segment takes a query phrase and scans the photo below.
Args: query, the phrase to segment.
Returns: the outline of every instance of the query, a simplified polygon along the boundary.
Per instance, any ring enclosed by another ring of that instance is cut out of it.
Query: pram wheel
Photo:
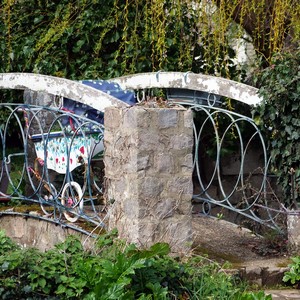
[[[47,184],[47,188],[43,186],[39,192],[40,206],[44,214],[48,215],[46,216],[51,216],[54,212],[56,205],[55,203],[57,195],[57,191],[53,184],[49,183],[51,184]],[[46,203],[48,202],[49,204]]]
[[[80,212],[82,212],[83,206],[83,194],[82,190],[80,186],[77,182],[72,181],[64,185],[64,187],[62,193],[61,200],[61,204],[66,208],[63,212],[64,215],[66,219],[70,222],[75,222],[78,220]]]

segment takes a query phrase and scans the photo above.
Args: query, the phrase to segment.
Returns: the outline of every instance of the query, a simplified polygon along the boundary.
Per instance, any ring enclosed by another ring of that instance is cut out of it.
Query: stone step
[[[272,300],[290,300],[295,299],[299,300],[300,298],[300,290],[290,289],[286,289],[288,290],[281,289],[283,290],[265,290],[265,294],[267,295],[271,295],[272,296]]]
[[[288,286],[284,286],[282,279],[285,273],[288,269],[288,267],[281,267],[275,266],[276,260],[270,260],[272,261],[267,260],[263,262],[261,266],[258,265],[262,263],[258,261],[252,262],[245,266],[238,268],[234,269],[226,270],[226,273],[237,276],[251,285],[260,290],[264,290],[266,295],[271,295],[273,300],[289,300],[296,299],[300,300],[300,290],[292,288]],[[266,268],[266,264],[270,264],[272,265]]]
[[[275,265],[265,266],[266,265],[259,266],[260,262],[259,261],[254,264],[252,264],[239,268],[239,274],[241,279],[245,280],[251,284],[255,285],[259,287],[273,287],[284,284],[282,280],[285,272],[288,271],[288,267],[279,267]]]
[[[292,288],[286,284],[282,281],[285,272],[289,270],[288,265],[289,261],[288,259],[282,260],[284,259],[271,259],[252,261],[246,262],[242,264],[232,264],[229,269],[222,269],[227,274],[237,277],[255,287],[260,288],[267,288],[271,289],[272,288],[281,286],[283,288]]]

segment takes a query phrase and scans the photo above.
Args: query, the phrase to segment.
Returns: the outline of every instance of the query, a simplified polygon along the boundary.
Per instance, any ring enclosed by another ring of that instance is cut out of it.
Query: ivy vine
[[[271,157],[271,167],[273,172],[277,175],[279,184],[282,188],[285,199],[284,202],[289,205],[296,206],[300,204],[300,107],[299,103],[300,95],[300,51],[274,56],[271,62],[271,66],[257,74],[256,81],[260,86],[260,95],[264,98],[263,104],[255,108],[256,119],[259,123],[267,139]]]

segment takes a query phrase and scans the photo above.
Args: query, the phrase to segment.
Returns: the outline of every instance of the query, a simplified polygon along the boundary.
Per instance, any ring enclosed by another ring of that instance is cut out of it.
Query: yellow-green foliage
[[[72,78],[85,77],[108,77],[137,72],[162,70],[193,71],[233,77],[228,58],[233,59],[230,46],[235,39],[245,36],[245,30],[232,21],[236,19],[238,23],[251,25],[251,35],[257,52],[263,54],[268,62],[273,53],[285,50],[287,45],[285,36],[289,35],[288,45],[300,42],[300,6],[297,0],[158,0],[145,1],[141,0],[103,0],[44,1],[24,0],[20,1],[4,0],[0,6],[0,31],[4,33],[0,38],[1,60],[1,72],[14,71],[33,71]],[[200,56],[200,68],[195,66],[195,56]],[[239,11],[238,18],[235,11]]]

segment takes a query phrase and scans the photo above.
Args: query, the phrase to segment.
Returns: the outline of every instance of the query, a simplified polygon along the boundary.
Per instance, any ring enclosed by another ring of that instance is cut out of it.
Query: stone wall
[[[142,106],[136,106],[129,108],[120,108],[110,107],[105,110],[105,156],[104,160],[105,166],[106,185],[105,196],[108,202],[112,204],[109,220],[109,229],[117,228],[120,237],[141,247],[148,247],[157,242],[168,242],[174,252],[184,252],[190,248],[192,240],[191,211],[191,200],[193,192],[192,176],[193,168],[193,131],[192,126],[193,122],[192,111],[179,108],[150,108]]]
[[[67,227],[60,226],[56,224],[33,218],[26,218],[22,216],[15,215],[11,216],[7,215],[1,215],[0,220],[0,230],[4,230],[5,234],[17,243],[23,247],[33,247],[38,249],[43,252],[52,248],[57,244],[65,241],[66,237],[70,235],[74,235],[78,236],[81,241],[86,249],[91,249],[95,240],[93,238]]]

